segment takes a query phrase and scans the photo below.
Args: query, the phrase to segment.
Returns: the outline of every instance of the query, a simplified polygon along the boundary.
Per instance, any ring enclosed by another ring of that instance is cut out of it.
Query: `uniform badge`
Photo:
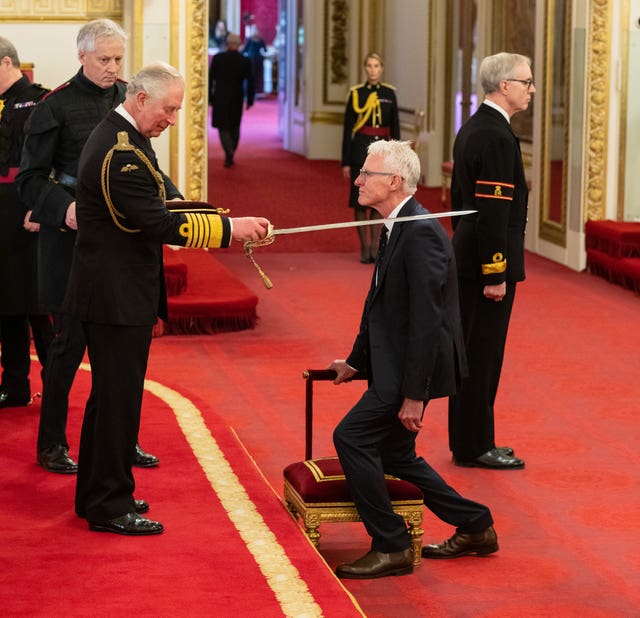
[[[121,168],[121,172],[127,173],[128,172],[134,171],[139,169],[139,167],[135,164],[128,163]]]
[[[494,189],[494,196],[502,196],[502,190],[500,185],[496,185]]]

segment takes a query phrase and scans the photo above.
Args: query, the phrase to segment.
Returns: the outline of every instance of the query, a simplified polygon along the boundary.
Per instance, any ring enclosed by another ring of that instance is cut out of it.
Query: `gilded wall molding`
[[[345,99],[345,92],[348,86],[348,46],[349,8],[345,0],[326,0],[324,7],[324,43],[323,66],[323,104],[343,104]]]
[[[587,53],[587,117],[588,121],[586,137],[585,167],[586,173],[584,193],[586,206],[583,214],[584,220],[593,219],[603,219],[605,215],[607,155],[607,130],[609,111],[609,95],[610,31],[610,3],[606,0],[590,0],[589,21],[587,30],[589,34]]]
[[[87,21],[99,18],[108,18],[121,22],[123,12],[123,0],[3,0],[0,4],[0,21],[22,22],[27,21]]]
[[[206,125],[207,111],[207,94],[208,76],[207,72],[208,50],[208,5],[204,0],[190,0],[187,9],[188,28],[187,32],[186,77],[186,114],[188,131],[186,146],[186,196],[187,200],[204,201],[206,194],[207,165],[208,161]]]

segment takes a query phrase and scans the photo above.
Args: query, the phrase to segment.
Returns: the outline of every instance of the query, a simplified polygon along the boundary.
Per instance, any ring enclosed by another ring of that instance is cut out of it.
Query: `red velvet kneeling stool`
[[[313,380],[335,380],[335,372],[330,370],[306,370],[303,375],[306,381],[306,443],[305,460],[291,464],[284,469],[284,497],[287,508],[296,519],[300,517],[304,525],[306,534],[315,547],[319,546],[320,533],[318,529],[321,523],[336,522],[353,522],[360,521],[359,514],[352,500],[346,480],[339,461],[337,457],[311,458],[313,399]],[[386,480],[394,512],[403,517],[408,524],[411,537],[414,565],[419,565],[421,558],[423,507],[423,494],[414,484],[387,475]]]

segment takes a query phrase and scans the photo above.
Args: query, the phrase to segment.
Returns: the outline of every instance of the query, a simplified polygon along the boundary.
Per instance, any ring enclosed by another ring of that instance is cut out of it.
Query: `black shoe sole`
[[[414,568],[412,564],[411,566],[385,571],[375,574],[360,574],[340,572],[336,571],[336,575],[340,578],[345,579],[374,579],[389,576],[400,576],[413,573]]]

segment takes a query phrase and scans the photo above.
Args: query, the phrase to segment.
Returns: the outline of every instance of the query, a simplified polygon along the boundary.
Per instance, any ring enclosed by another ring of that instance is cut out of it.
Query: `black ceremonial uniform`
[[[398,110],[395,87],[385,83],[371,84],[366,82],[352,87],[348,95],[344,118],[341,165],[351,167],[351,190],[349,202],[349,207],[360,207],[358,203],[358,189],[354,183],[367,156],[367,149],[372,142],[381,139],[400,139],[400,130]]]
[[[501,369],[508,326],[515,293],[516,282],[524,280],[524,238],[527,215],[528,192],[519,142],[506,118],[497,110],[484,103],[461,128],[454,143],[454,161],[451,190],[453,210],[477,209],[477,213],[453,219],[454,227],[453,244],[457,262],[462,320],[470,375],[463,381],[461,390],[450,400],[449,413],[450,447],[456,459],[463,461],[471,460],[494,448],[494,405]],[[483,296],[484,285],[497,285],[506,281],[506,295],[500,303]]]
[[[112,111],[96,128],[87,142],[80,161],[77,204],[78,238],[64,307],[83,325],[92,371],[92,386],[82,426],[76,496],[76,513],[90,521],[104,522],[134,511],[134,479],[132,471],[152,329],[158,315],[166,318],[166,296],[163,273],[162,244],[167,243],[191,247],[228,247],[231,241],[231,221],[210,210],[198,212],[188,209],[172,212],[167,209],[164,183],[150,141],[142,135],[117,111]]]
[[[48,316],[42,314],[38,301],[36,264],[38,235],[25,230],[23,226],[24,218],[31,205],[20,202],[15,183],[23,141],[24,126],[37,103],[48,91],[39,84],[32,84],[26,76],[22,76],[0,95],[0,339],[3,372],[0,404],[20,403],[25,404],[30,400],[30,386],[28,377],[30,368],[30,352],[29,320],[32,322],[34,340],[40,361],[44,364],[46,357],[46,351],[52,336],[52,330]]]
[[[124,100],[126,85],[118,80],[111,88],[103,89],[86,78],[81,67],[75,76],[48,94],[34,111],[26,128],[25,144],[17,182],[21,199],[33,208],[32,220],[40,223],[39,252],[39,287],[41,302],[54,311],[59,311],[63,300],[69,274],[76,236],[76,232],[65,225],[66,211],[75,198],[78,164],[82,149],[89,135],[108,112]]]

